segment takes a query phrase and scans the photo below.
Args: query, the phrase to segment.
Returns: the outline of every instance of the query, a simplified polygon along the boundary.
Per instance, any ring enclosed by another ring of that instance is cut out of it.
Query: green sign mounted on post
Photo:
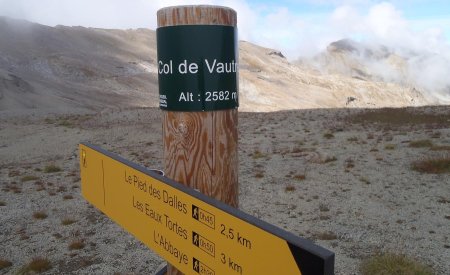
[[[183,25],[177,26],[159,27],[157,31],[158,71],[160,103],[160,109],[171,111],[208,111],[233,109],[238,107],[238,61],[237,28],[232,26],[212,25]]]

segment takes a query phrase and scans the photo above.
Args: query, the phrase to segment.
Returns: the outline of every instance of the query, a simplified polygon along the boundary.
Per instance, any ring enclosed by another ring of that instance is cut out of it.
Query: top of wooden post
[[[208,5],[186,5],[184,6],[176,6],[166,7],[158,10],[157,15],[158,27],[182,25],[216,25],[237,26],[237,13],[232,9],[227,7]]]

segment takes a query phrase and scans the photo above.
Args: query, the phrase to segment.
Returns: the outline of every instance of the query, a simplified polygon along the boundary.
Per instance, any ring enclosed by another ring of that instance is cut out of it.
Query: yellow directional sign
[[[80,158],[82,193],[87,200],[185,274],[219,275],[224,274],[315,274],[334,274],[334,253],[240,211],[206,196],[194,190],[170,180],[141,166],[130,162],[119,156],[89,144],[80,144]]]

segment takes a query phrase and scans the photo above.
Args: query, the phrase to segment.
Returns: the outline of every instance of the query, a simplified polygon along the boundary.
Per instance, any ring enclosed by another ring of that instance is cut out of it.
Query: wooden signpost
[[[237,132],[239,96],[238,89],[238,69],[237,20],[235,11],[226,7],[204,6],[181,6],[159,9],[157,34],[159,91],[162,114],[165,177],[91,144],[80,144],[80,165],[83,197],[169,262],[167,275],[184,274],[219,275],[226,274],[277,274],[330,275],[334,273],[334,253],[238,210],[238,177]]]
[[[334,254],[306,240],[264,222],[190,188],[175,182],[141,166],[130,162],[119,156],[89,144],[80,144],[80,160],[82,191],[84,198],[161,256],[183,274],[206,275],[236,274],[247,275],[260,274],[319,275],[331,275],[334,271]]]
[[[164,172],[168,178],[184,184],[234,207],[238,207],[238,135],[237,131],[238,119],[238,81],[237,70],[238,64],[237,27],[237,16],[235,11],[229,8],[212,6],[178,6],[160,9],[157,13],[158,72],[159,78],[160,104],[163,114]],[[169,275],[181,274],[169,265],[168,270]]]

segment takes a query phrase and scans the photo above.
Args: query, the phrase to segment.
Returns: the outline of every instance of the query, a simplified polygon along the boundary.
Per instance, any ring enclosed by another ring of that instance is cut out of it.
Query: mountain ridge
[[[146,29],[120,30],[61,26],[51,27],[0,16],[0,111],[16,111],[37,110],[41,111],[94,110],[111,107],[156,107],[158,103],[158,93],[156,39],[155,31]],[[396,107],[429,105],[435,102],[424,97],[420,91],[395,84],[357,79],[343,75],[324,75],[314,69],[290,62],[277,50],[262,47],[240,40],[240,110],[264,112],[291,109],[357,107]]]

